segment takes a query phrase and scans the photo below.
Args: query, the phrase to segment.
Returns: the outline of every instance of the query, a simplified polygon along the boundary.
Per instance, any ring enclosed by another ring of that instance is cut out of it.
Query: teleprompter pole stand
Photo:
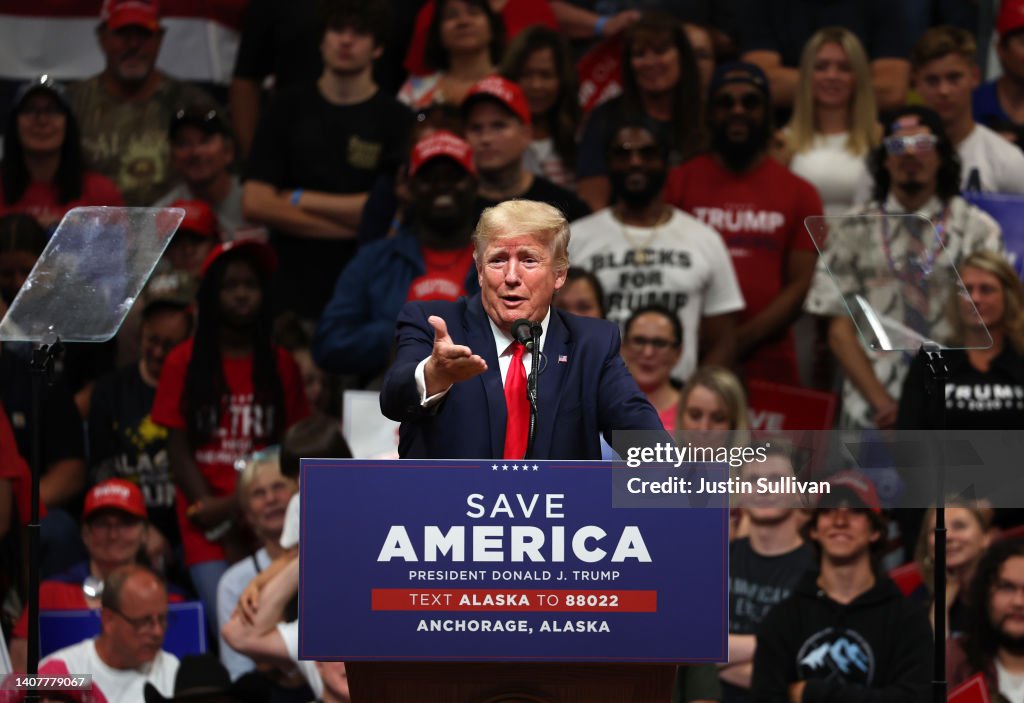
[[[44,386],[51,384],[55,360],[65,348],[57,337],[52,344],[41,344],[32,351],[30,362],[31,371],[32,434],[31,457],[31,517],[28,527],[29,535],[28,637],[27,674],[33,678],[38,674],[39,656],[39,599],[40,577],[40,518],[39,514],[40,482],[42,471],[42,407],[44,400]],[[27,691],[26,701],[40,701],[38,690],[34,686]]]
[[[936,464],[936,508],[935,512],[933,589],[934,593],[934,652],[933,697],[934,703],[946,703],[948,686],[945,674],[946,650],[946,537],[944,499],[944,466],[941,448],[936,446],[934,453]],[[938,345],[928,341],[920,349],[929,377],[926,390],[935,410],[935,435],[940,441],[946,424],[945,383],[949,376],[949,368]]]

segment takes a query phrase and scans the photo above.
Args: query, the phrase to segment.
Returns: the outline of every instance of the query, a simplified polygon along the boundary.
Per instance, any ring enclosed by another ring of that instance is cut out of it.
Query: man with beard
[[[479,291],[471,240],[476,217],[476,172],[469,144],[450,132],[438,131],[417,143],[412,150],[409,161],[409,189],[412,200],[410,221],[402,225],[395,237],[376,241],[364,246],[339,277],[334,293],[321,317],[313,345],[314,358],[320,367],[333,372],[358,375],[367,382],[387,368],[394,335],[394,326],[403,305],[406,301],[453,300]]]
[[[719,676],[723,684],[724,703],[745,703],[752,700],[750,693],[756,630],[771,608],[790,596],[803,573],[814,566],[814,552],[799,534],[803,521],[797,496],[782,494],[744,496],[741,508],[749,523],[749,536],[731,541],[729,547],[729,662],[720,668]],[[760,478],[775,483],[782,477],[795,477],[791,453],[784,445],[775,442],[767,448],[765,461],[747,463],[740,471],[739,479],[756,484]]]
[[[773,131],[771,103],[767,78],[757,65],[735,62],[718,67],[709,86],[708,121],[712,135],[712,151],[671,170],[666,188],[666,201],[691,214],[721,234],[728,247],[747,306],[739,319],[737,330],[737,354],[747,378],[757,378],[794,385],[800,384],[792,326],[800,311],[812,279],[817,253],[803,226],[805,217],[823,214],[822,202],[815,188],[768,156],[767,151]]]
[[[244,217],[270,227],[272,243],[280,262],[275,281],[275,298],[279,307],[310,323],[318,318],[342,269],[356,253],[355,238],[367,194],[379,175],[393,171],[404,156],[412,117],[407,108],[377,87],[372,72],[374,62],[382,54],[389,27],[388,4],[361,0],[326,0],[319,4],[320,47],[324,68],[317,82],[299,83],[277,93],[259,122],[248,160],[242,199]]]
[[[155,68],[164,33],[156,0],[105,0],[96,33],[106,62],[103,72],[72,87],[70,93],[73,110],[79,122],[83,151],[90,166],[115,182],[128,206],[148,206],[170,189],[176,177],[171,168],[167,127],[176,111],[183,105],[194,105],[203,110],[217,109],[213,99],[200,89],[170,77]]]
[[[477,214],[505,200],[516,198],[547,203],[561,210],[570,222],[589,214],[591,209],[572,192],[528,171],[523,165],[523,159],[532,142],[531,115],[525,96],[517,84],[498,76],[490,76],[479,81],[468,91],[461,108],[465,124],[466,138],[473,150],[474,160],[479,176]]]
[[[736,344],[735,313],[743,309],[744,299],[722,238],[713,230],[663,200],[662,191],[668,172],[668,143],[663,133],[638,121],[624,124],[614,130],[607,146],[609,174],[615,204],[575,223],[569,249],[572,263],[596,274],[605,291],[607,318],[622,325],[634,310],[657,302],[678,315],[683,327],[683,354],[672,375],[683,380],[701,363],[731,365]]]
[[[831,477],[829,490],[810,518],[808,533],[817,553],[820,569],[804,572],[791,595],[769,611],[757,631],[752,684],[753,699],[759,703],[834,703],[839,701],[925,703],[931,700],[932,659],[932,632],[925,609],[905,599],[894,583],[879,571],[879,560],[885,549],[886,522],[875,486],[864,475],[846,470]]]
[[[983,557],[971,586],[972,612],[971,628],[964,639],[949,642],[947,667],[950,690],[978,673],[982,673],[986,680],[991,699],[995,703],[1010,703],[1021,700],[1024,690],[1024,539],[1008,539],[994,544]]]
[[[848,428],[894,428],[897,420],[899,392],[909,366],[907,354],[870,351],[863,347],[844,300],[856,295],[864,296],[879,315],[901,319],[905,316],[902,296],[892,294],[892,287],[877,284],[878,273],[894,270],[896,263],[924,249],[924,256],[934,259],[939,253],[933,242],[920,240],[921,235],[890,217],[917,215],[930,221],[941,238],[945,261],[956,267],[967,254],[980,249],[1003,251],[1001,229],[991,217],[959,197],[960,162],[937,113],[927,107],[911,106],[900,109],[885,126],[885,140],[869,154],[868,163],[874,182],[874,200],[854,216],[831,227],[805,306],[809,312],[828,317],[828,342],[845,375],[841,424]],[[932,339],[942,339],[951,332],[944,306],[938,305],[921,322]]]

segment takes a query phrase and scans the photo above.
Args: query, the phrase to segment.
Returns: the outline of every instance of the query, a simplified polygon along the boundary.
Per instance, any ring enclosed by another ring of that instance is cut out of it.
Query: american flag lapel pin
[[[563,354],[559,354],[558,357],[557,362],[560,363],[567,363],[568,359],[567,355]]]

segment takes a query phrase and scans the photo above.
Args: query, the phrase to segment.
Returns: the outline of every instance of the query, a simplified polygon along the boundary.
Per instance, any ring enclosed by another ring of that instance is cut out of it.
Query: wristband
[[[299,205],[300,199],[303,193],[303,189],[299,188],[292,193],[290,200],[291,205],[296,207]]]
[[[601,15],[597,20],[594,26],[594,30],[593,32],[595,36],[602,36],[604,28],[608,22],[610,18],[606,15]]]

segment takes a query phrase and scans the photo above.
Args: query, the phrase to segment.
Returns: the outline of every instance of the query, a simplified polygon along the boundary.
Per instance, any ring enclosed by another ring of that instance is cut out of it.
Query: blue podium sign
[[[40,653],[43,658],[57,650],[96,636],[101,633],[100,610],[86,610],[53,610],[41,611],[39,615],[40,639]],[[168,623],[162,648],[180,658],[192,654],[202,654],[207,651],[206,624],[202,602],[191,602],[169,603],[168,608]]]
[[[301,553],[299,613],[299,655],[305,659],[329,660],[702,662],[727,659],[727,575],[728,511],[724,509],[613,508],[613,472],[630,471],[607,463],[550,461],[533,462],[302,460],[301,487]]]

